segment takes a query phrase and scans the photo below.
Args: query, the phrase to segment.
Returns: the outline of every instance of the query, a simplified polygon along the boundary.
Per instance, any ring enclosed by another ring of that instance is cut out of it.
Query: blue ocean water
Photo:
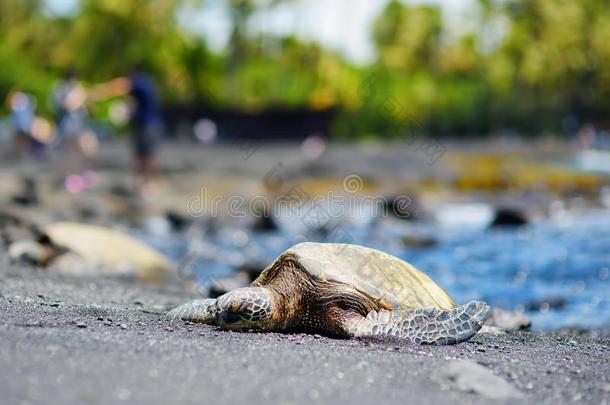
[[[603,216],[599,213],[565,220],[560,222],[546,221],[517,229],[486,230],[447,235],[443,243],[430,250],[406,253],[401,256],[436,279],[460,302],[481,297],[492,305],[508,309],[527,309],[529,303],[560,302],[560,307],[556,309],[542,305],[541,310],[525,312],[533,320],[533,329],[544,330],[578,326],[592,328],[610,326],[610,216],[606,211]]]
[[[306,239],[321,241],[347,241],[380,249],[404,259],[428,274],[447,290],[459,303],[474,299],[483,299],[494,306],[512,310],[523,310],[532,320],[534,330],[547,330],[568,327],[598,328],[610,325],[610,210],[596,210],[575,216],[566,216],[559,219],[545,219],[517,228],[489,229],[485,227],[441,226],[435,225],[424,227],[423,232],[439,241],[435,246],[424,248],[407,247],[401,241],[402,236],[413,231],[413,225],[397,220],[386,220],[378,222],[341,222],[341,234],[298,236],[294,229],[268,233],[255,233],[239,228],[226,228],[209,235],[174,235],[169,238],[139,233],[145,240],[169,256],[183,267],[192,267],[198,281],[204,284],[215,278],[230,274],[234,268],[249,262],[268,263],[289,246]]]

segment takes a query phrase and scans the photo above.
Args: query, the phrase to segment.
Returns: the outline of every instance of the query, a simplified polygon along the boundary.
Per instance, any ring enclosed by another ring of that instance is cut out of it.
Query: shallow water
[[[610,325],[610,210],[597,210],[576,216],[568,215],[536,222],[523,227],[488,230],[484,222],[468,226],[467,222],[451,221],[444,224],[413,225],[407,222],[388,218],[378,221],[344,221],[325,236],[307,234],[292,217],[279,220],[282,231],[256,234],[240,228],[224,228],[209,235],[174,235],[170,237],[138,232],[140,236],[186,268],[193,269],[198,281],[205,284],[215,278],[230,274],[234,268],[248,262],[268,263],[286,248],[305,239],[321,241],[347,241],[380,249],[404,259],[428,274],[440,284],[460,303],[473,299],[484,299],[492,305],[513,310],[522,310],[532,319],[534,330],[545,330],[567,327],[597,328]],[[405,247],[400,240],[406,234],[430,235],[439,241],[435,246],[424,248]]]
[[[545,221],[517,229],[478,231],[447,231],[441,244],[434,249],[400,256],[407,258],[420,269],[424,269],[444,286],[461,302],[481,297],[492,305],[510,309],[526,309],[528,303],[542,302],[540,310],[526,312],[533,322],[533,328],[540,330],[571,326],[600,327],[610,325],[610,216],[607,211],[578,217],[565,218],[560,221]],[[560,305],[556,310],[550,305],[554,301]]]

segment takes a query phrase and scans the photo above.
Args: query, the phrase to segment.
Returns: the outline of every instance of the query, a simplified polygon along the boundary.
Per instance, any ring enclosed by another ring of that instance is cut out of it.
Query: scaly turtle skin
[[[216,325],[229,330],[246,330],[319,333],[337,337],[392,336],[424,344],[452,344],[467,340],[481,328],[489,312],[489,306],[481,301],[474,301],[458,307],[451,297],[429,277],[404,261],[379,251],[357,245],[307,242],[296,245],[283,253],[247,288],[239,288],[217,298],[195,300],[178,307],[167,313],[170,318]]]

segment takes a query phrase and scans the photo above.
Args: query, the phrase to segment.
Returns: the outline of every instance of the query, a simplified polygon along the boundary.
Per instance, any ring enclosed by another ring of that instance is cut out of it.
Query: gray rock
[[[210,285],[208,293],[209,297],[216,298],[226,293],[235,289],[249,286],[251,281],[250,275],[244,271],[240,271],[233,274],[227,277],[223,278],[215,279]]]
[[[510,311],[499,308],[493,308],[486,323],[486,326],[495,327],[506,330],[529,330],[531,327],[531,321],[528,317],[517,311]]]
[[[526,225],[528,221],[526,214],[517,208],[499,207],[494,214],[494,218],[489,228],[508,227],[512,227]]]
[[[512,385],[502,378],[496,375],[489,369],[471,360],[452,360],[438,374],[437,379],[441,384],[449,386],[450,388],[465,392],[471,392],[489,399],[500,400],[523,398],[523,394]]]
[[[402,239],[403,244],[407,247],[412,248],[418,249],[422,249],[434,247],[438,244],[438,240],[433,237],[420,236],[416,235],[405,235]]]

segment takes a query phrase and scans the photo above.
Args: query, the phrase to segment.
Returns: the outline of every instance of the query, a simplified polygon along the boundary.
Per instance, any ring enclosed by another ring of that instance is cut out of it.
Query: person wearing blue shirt
[[[109,82],[95,86],[91,93],[95,99],[129,95],[131,99],[130,125],[132,136],[132,144],[136,165],[136,171],[139,181],[139,191],[145,195],[153,191],[154,181],[158,176],[159,168],[156,156],[156,152],[161,136],[161,117],[156,86],[153,79],[139,67],[135,67],[128,77],[114,79]]]
[[[129,93],[133,100],[133,104],[130,122],[132,131],[132,140],[135,158],[136,158],[136,169],[142,181],[142,186],[148,187],[158,174],[158,165],[156,157],[156,149],[160,140],[161,132],[161,119],[159,111],[157,92],[153,79],[139,68],[135,68],[132,72],[128,79],[129,83]]]

